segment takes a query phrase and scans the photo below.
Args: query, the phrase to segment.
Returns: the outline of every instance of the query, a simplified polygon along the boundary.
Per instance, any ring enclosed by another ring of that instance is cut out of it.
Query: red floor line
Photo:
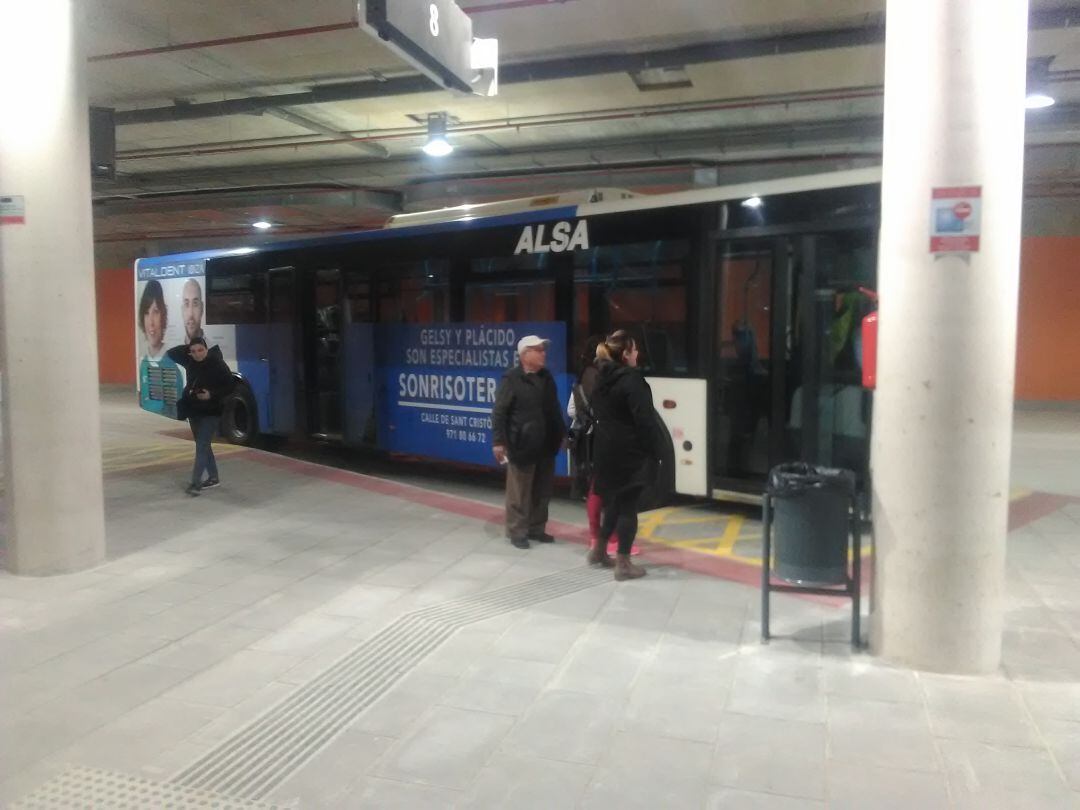
[[[1011,503],[1009,507],[1008,528],[1010,532],[1017,530],[1031,524],[1060,510],[1067,505],[1080,501],[1075,497],[1036,492]]]

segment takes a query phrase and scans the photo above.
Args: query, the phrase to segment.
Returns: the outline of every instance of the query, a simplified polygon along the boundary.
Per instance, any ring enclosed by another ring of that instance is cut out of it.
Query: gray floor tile
[[[322,808],[346,807],[350,798],[355,796],[355,787],[364,780],[364,776],[389,748],[393,741],[389,738],[378,737],[351,729],[346,731],[271,794],[273,801],[285,803],[294,802],[300,807]]]
[[[401,737],[408,731],[417,718],[423,715],[438,703],[441,699],[457,682],[457,678],[415,671],[403,678],[381,698],[358,718],[354,727],[378,736]]]
[[[926,712],[921,704],[894,703],[854,699],[834,695],[829,697],[828,713],[829,757],[838,761],[857,762],[881,767],[923,771],[941,771],[941,766]]]
[[[680,666],[680,662],[663,661],[655,659],[643,667],[633,687],[619,728],[624,731],[710,743],[716,740],[730,686],[732,663],[726,672],[721,668],[695,668]]]
[[[858,699],[922,705],[923,698],[916,676],[909,670],[891,667],[864,654],[837,659],[826,657],[823,662],[824,686],[828,694]]]
[[[1051,683],[1025,682],[1018,685],[1022,700],[1037,722],[1045,718],[1069,720],[1080,722],[1080,683]]]
[[[571,648],[585,631],[587,626],[585,621],[546,616],[529,610],[492,646],[492,654],[508,658],[548,662],[555,664],[563,660]]]
[[[573,808],[581,798],[595,771],[588,766],[505,753],[496,754],[480,774],[472,787],[456,807],[471,810],[491,810],[495,808],[512,808],[516,810],[552,810],[556,808]]]
[[[711,789],[706,804],[706,810],[823,810],[827,807],[824,802],[801,798],[794,798],[767,793],[751,792],[722,787]]]
[[[169,692],[168,696],[178,700],[228,708],[234,707],[258,689],[274,680],[276,676],[289,670],[299,662],[298,657],[276,653],[248,650],[234,654],[221,663],[193,677]]]
[[[265,635],[250,647],[254,650],[304,657],[314,654],[327,644],[343,636],[354,624],[347,618],[316,614],[302,616],[275,632]]]
[[[441,705],[464,709],[516,716],[524,714],[537,699],[540,693],[540,687],[503,682],[497,682],[475,677],[463,677],[440,699]]]
[[[445,810],[454,806],[462,794],[458,791],[400,782],[382,778],[368,778],[356,783],[341,799],[341,803],[333,810],[370,810]]]
[[[610,746],[622,708],[621,701],[610,696],[600,696],[573,692],[547,691],[542,694],[535,704],[515,726],[505,742],[504,750],[510,753],[589,765],[598,763]]]
[[[408,736],[391,748],[376,768],[375,774],[381,777],[458,790],[467,789],[498,747],[514,723],[513,718],[501,715],[438,706],[419,719]]]
[[[922,675],[920,679],[926,695],[932,731],[936,736],[1018,746],[1039,746],[1038,734],[1029,719],[1015,688],[1006,681],[1000,680]]]
[[[642,665],[651,657],[653,644],[638,645],[595,642],[591,636],[571,650],[555,675],[551,683],[553,689],[600,695],[625,694],[629,692]]]
[[[725,714],[720,725],[719,736],[709,781],[719,785],[751,791],[817,800],[825,798],[826,746],[825,725],[731,714]]]
[[[556,669],[555,664],[546,662],[503,657],[490,654],[479,656],[472,667],[464,672],[463,679],[477,678],[497,683],[540,688],[544,687],[551,679]]]
[[[1005,794],[1026,794],[1044,798],[1047,802],[1072,794],[1061,777],[1049,752],[1045,750],[1009,747],[969,741],[941,740],[940,745],[953,797],[964,807],[987,806],[1003,801]]]
[[[707,778],[713,746],[700,743],[656,737],[617,733],[581,802],[581,808],[612,808],[702,807],[708,793]]]
[[[808,662],[799,654],[781,653],[771,647],[765,648],[753,648],[745,651],[738,661],[730,698],[727,707],[729,711],[742,714],[813,723],[824,722],[826,713],[821,668],[815,660]]]
[[[1080,722],[1065,720],[1044,720],[1039,723],[1039,727],[1050,751],[1061,770],[1069,787],[1075,791],[1080,791]]]
[[[901,770],[830,760],[828,771],[828,810],[909,810],[949,810],[952,806],[949,797],[944,774]]]
[[[242,701],[231,708],[223,710],[219,707],[212,707],[220,713],[217,719],[202,727],[186,738],[185,742],[201,747],[204,752],[238,731],[295,691],[295,684],[273,681],[254,691]]]

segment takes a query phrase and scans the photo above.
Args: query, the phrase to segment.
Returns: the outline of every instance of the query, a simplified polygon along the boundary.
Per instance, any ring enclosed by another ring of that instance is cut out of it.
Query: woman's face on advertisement
[[[149,344],[153,349],[162,346],[164,335],[164,315],[157,302],[153,301],[144,316],[143,329]]]

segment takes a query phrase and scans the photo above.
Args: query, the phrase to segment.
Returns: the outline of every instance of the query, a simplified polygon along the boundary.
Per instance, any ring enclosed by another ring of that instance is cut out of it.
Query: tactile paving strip
[[[553,574],[496,590],[443,603],[405,615],[362,644],[321,674],[199,759],[175,778],[175,784],[256,800],[267,795],[332,742],[347,727],[425,657],[463,626],[610,582],[610,570],[580,569]]]
[[[226,797],[215,793],[174,784],[163,784],[132,776],[94,769],[79,767],[66,771],[20,801],[10,805],[11,810],[161,810],[167,808],[174,810],[285,810],[286,805],[275,805],[239,798]]]

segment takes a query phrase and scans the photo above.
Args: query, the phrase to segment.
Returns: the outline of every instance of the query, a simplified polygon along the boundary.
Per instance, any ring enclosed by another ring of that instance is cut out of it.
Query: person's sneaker
[[[202,487],[200,485],[192,483],[185,490],[186,494],[193,497],[200,495]]]
[[[547,533],[540,533],[538,534],[530,534],[527,538],[533,541],[541,543],[552,543],[556,540],[553,536]]]
[[[530,541],[526,538],[510,538],[511,543],[515,548],[526,550],[530,548]]]
[[[202,489],[207,489],[216,487],[220,485],[220,482],[218,478],[209,478],[203,482],[201,486]]]

